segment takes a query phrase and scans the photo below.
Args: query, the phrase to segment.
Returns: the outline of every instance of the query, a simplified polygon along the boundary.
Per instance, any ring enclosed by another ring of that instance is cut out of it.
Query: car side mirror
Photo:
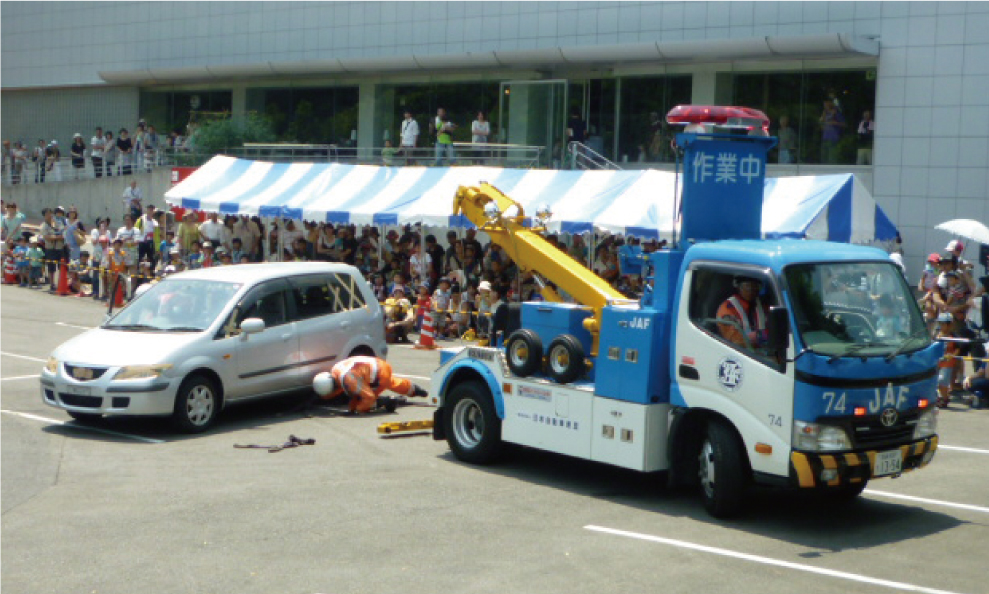
[[[770,308],[767,329],[767,350],[771,353],[779,353],[785,351],[789,345],[789,317],[787,308],[780,306],[774,306]]]
[[[240,325],[241,330],[245,336],[250,334],[261,333],[265,328],[265,324],[263,320],[259,318],[249,318],[242,321]]]

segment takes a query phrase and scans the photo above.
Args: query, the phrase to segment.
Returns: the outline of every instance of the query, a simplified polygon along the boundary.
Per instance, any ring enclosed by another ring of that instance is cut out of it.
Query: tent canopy
[[[546,204],[554,214],[547,227],[553,232],[584,233],[599,230],[648,238],[670,236],[674,228],[675,173],[655,170],[611,171],[528,170],[481,167],[436,168],[304,163],[274,163],[217,156],[164,195],[172,206],[230,214],[358,224],[398,224],[419,223],[435,226],[472,226],[464,217],[452,215],[453,198],[459,186],[490,182],[531,212]],[[893,239],[897,231],[860,182],[850,174],[766,179],[762,234],[768,237],[804,237],[849,242]]]

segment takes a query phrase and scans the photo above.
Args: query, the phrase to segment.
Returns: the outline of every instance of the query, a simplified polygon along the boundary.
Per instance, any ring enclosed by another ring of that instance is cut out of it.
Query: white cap
[[[963,244],[959,240],[955,239],[950,241],[945,249],[952,252],[961,251],[963,248]]]
[[[321,372],[314,377],[313,384],[313,388],[315,392],[321,396],[329,396],[334,390],[334,386],[335,382],[333,376],[328,372]]]
[[[81,133],[75,133],[73,137],[74,138],[82,138],[82,137]]]
[[[478,290],[484,291],[482,290],[491,290],[491,285],[489,281],[482,281],[479,283]]]

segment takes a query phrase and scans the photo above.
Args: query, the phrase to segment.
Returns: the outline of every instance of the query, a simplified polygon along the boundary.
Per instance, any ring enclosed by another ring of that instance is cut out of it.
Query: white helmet
[[[313,388],[318,395],[323,396],[328,396],[335,390],[335,382],[333,376],[328,372],[321,372],[314,377],[313,384]]]

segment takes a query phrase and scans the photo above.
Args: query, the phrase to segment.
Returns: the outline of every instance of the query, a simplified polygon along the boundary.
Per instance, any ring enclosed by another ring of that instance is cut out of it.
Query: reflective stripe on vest
[[[749,317],[746,311],[738,300],[736,295],[729,297],[729,302],[739,315],[741,322],[743,331],[747,333],[751,331]],[[758,297],[752,306],[756,311],[756,320],[757,330],[765,330],[765,323],[764,314]]]

